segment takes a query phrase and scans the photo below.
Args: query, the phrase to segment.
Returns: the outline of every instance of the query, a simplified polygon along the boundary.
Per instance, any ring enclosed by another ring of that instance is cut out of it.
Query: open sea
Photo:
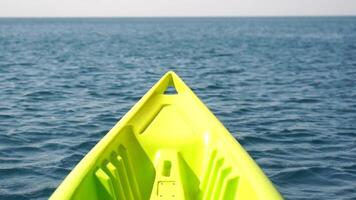
[[[78,18],[0,19],[0,200],[47,199],[63,179],[80,160],[168,69],[176,71],[217,116],[256,161],[286,199],[356,199],[356,17],[283,17],[257,18],[120,18],[90,19]]]

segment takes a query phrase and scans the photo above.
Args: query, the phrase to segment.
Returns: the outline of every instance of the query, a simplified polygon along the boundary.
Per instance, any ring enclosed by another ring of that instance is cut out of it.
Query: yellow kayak
[[[182,80],[173,72],[169,72],[164,75],[80,162],[63,181],[49,199],[54,200],[144,200],[148,199],[207,200],[227,200],[244,199],[248,200],[261,199],[282,199],[280,194],[258,166],[243,148],[228,131]]]

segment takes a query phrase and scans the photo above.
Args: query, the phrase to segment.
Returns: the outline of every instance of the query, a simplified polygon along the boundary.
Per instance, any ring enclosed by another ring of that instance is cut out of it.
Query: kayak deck
[[[168,72],[113,128],[83,159],[73,170],[52,195],[50,199],[132,199],[136,200],[143,199],[271,199],[282,199],[272,184],[246,152],[207,108],[174,72]],[[176,92],[166,93],[168,87],[173,87]]]

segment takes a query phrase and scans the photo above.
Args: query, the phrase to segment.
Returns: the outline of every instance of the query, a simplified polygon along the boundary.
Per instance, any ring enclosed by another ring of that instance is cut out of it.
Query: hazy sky
[[[0,16],[6,17],[31,16],[257,16],[302,15],[356,15],[356,0],[0,0]]]

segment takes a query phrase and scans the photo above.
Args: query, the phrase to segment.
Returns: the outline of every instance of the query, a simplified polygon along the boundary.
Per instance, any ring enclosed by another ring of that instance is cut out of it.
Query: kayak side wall
[[[246,184],[238,184],[244,186],[251,184],[251,188],[256,194],[256,199],[282,199],[282,198],[278,191],[274,187],[270,180],[267,177],[262,170],[250,156],[246,151],[238,142],[229,132],[216,116],[212,114],[210,110],[180,78],[174,73],[172,73],[173,79],[176,79],[176,83],[180,85],[180,89],[181,87],[191,95],[186,95],[191,98],[195,105],[199,105],[200,111],[197,109],[193,112],[202,112],[201,116],[208,116],[210,122],[212,122],[207,124],[218,124],[212,128],[216,133],[220,133],[219,136],[224,134],[224,137],[220,137],[223,141],[223,148],[226,148],[227,156],[230,152],[234,152],[235,156],[231,156],[231,159],[234,159],[237,167],[241,170],[240,174],[244,174],[244,179],[247,179],[248,183]],[[239,192],[239,199],[252,199],[252,192]],[[250,189],[242,190],[243,191],[250,191]],[[239,165],[239,163],[244,163],[243,165]]]
[[[168,73],[160,79],[124,116],[97,144],[94,148],[89,151],[84,157],[74,168],[63,181],[54,192],[49,199],[52,200],[70,200],[83,199],[81,190],[90,191],[92,192],[83,192],[88,194],[88,200],[94,200],[99,199],[97,195],[99,195],[93,191],[96,191],[96,187],[95,182],[92,178],[87,177],[88,174],[93,174],[94,168],[105,150],[125,126],[128,122],[140,109],[156,92],[164,89],[169,83],[169,73]]]

